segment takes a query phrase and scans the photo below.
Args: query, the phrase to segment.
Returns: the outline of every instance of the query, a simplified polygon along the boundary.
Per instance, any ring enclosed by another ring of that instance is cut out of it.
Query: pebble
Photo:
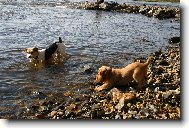
[[[52,117],[54,117],[57,113],[57,111],[52,111],[50,115]]]
[[[165,60],[163,60],[159,62],[159,65],[165,66],[169,66],[169,63]]]

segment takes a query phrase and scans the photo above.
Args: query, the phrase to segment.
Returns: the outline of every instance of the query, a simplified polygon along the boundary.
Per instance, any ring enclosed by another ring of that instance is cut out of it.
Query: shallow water
[[[19,112],[18,103],[23,102],[30,102],[33,98],[32,96],[34,92],[42,92],[48,94],[58,92],[64,92],[70,90],[76,93],[80,93],[88,88],[87,86],[82,86],[82,83],[93,82],[98,68],[99,67],[104,64],[116,67],[121,67],[131,62],[134,58],[145,57],[160,49],[165,49],[168,45],[167,41],[171,37],[176,36],[180,36],[180,22],[172,21],[172,19],[164,20],[160,20],[153,18],[149,18],[145,16],[136,14],[116,13],[100,11],[94,11],[74,9],[69,9],[62,6],[39,6],[34,4],[37,0],[24,1],[24,0],[15,1],[5,3],[1,0],[0,4],[0,74],[0,117],[3,117],[7,115],[15,115]],[[47,65],[41,68],[38,68],[30,66],[23,51],[24,48],[33,46],[37,46],[41,48],[45,48],[56,40],[57,42],[59,35],[63,39],[67,49],[66,49],[69,59],[62,63],[54,65]],[[86,72],[87,69],[92,69],[92,72]]]

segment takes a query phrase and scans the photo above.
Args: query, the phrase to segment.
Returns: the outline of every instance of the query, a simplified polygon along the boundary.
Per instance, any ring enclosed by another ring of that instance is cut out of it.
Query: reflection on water
[[[36,6],[30,5],[31,0],[30,1],[16,0],[22,4],[4,4],[1,0],[0,9],[0,31],[0,103],[0,117],[9,114],[16,114],[16,108],[19,101],[25,101],[29,102],[32,99],[30,95],[37,90],[45,93],[62,92],[69,90],[73,90],[76,94],[88,88],[88,86],[83,86],[82,83],[93,82],[95,77],[96,72],[99,66],[104,65],[108,65],[116,67],[120,67],[130,63],[132,59],[140,57],[146,57],[151,53],[160,49],[164,49],[168,46],[167,42],[170,37],[176,36],[180,36],[180,23],[170,20],[159,20],[154,18],[150,18],[140,15],[133,14],[117,13],[98,11],[81,10],[77,9],[68,9],[61,6],[52,7],[50,6]],[[23,51],[24,48],[28,47],[37,46],[40,48],[45,48],[52,43],[57,40],[59,36],[63,39],[66,46],[69,57],[66,61],[53,65],[45,65],[41,68],[34,67],[29,64]]]

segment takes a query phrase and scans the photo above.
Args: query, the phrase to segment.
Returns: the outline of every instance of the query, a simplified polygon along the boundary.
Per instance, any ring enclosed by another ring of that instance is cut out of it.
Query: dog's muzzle
[[[98,73],[96,76],[96,82],[98,83],[102,82],[102,78]]]
[[[27,58],[31,58],[30,59],[33,57],[29,54],[27,54]]]

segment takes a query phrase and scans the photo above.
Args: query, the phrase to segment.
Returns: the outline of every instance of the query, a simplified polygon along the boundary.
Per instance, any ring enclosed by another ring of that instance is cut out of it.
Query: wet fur
[[[63,43],[61,38],[59,36],[59,41],[52,44],[46,49],[39,50],[37,47],[28,48],[24,49],[24,52],[27,53],[27,58],[29,58],[31,62],[32,61],[42,61],[42,62],[46,61],[50,61],[54,59],[56,57],[61,58],[59,57],[64,57],[66,56],[65,49],[65,45]]]
[[[119,69],[111,68],[107,66],[103,66],[99,68],[98,73],[96,76],[96,82],[104,84],[95,88],[96,91],[100,91],[104,89],[109,89],[116,85],[123,86],[124,86],[133,81],[133,80],[138,83],[138,88],[142,88],[146,83],[147,85],[147,74],[148,66],[151,62],[152,61],[152,57],[149,57],[145,63],[135,62],[130,64],[123,68]]]

